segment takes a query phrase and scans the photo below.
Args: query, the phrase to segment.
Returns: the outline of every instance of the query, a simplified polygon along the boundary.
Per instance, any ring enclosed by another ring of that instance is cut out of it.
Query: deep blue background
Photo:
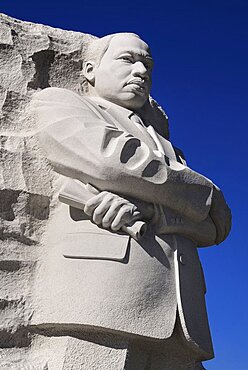
[[[248,2],[239,0],[207,0],[195,0],[179,1],[157,0],[153,1],[137,0],[116,1],[110,0],[49,0],[38,1],[12,0],[1,0],[0,11],[16,18],[101,36],[110,33],[125,31],[131,31],[139,34],[151,47],[155,63],[152,94],[166,110],[170,119],[171,140],[178,146],[182,148],[191,167],[212,179],[224,192],[233,213],[233,227],[230,237],[220,246],[205,249],[200,252],[205,272],[208,287],[207,304],[216,357],[205,365],[208,370],[248,370],[246,349],[247,345],[248,314],[247,305],[247,281],[248,255],[245,234],[247,227],[247,153],[247,114],[248,52],[247,48],[248,32]]]

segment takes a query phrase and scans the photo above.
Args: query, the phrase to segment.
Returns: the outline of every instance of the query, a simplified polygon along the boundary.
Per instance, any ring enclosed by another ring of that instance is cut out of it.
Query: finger
[[[92,219],[97,225],[101,225],[102,223],[103,218],[105,214],[111,206],[111,200],[112,200],[110,196],[105,196],[105,197],[101,202],[95,209],[93,213]]]
[[[133,222],[141,218],[141,215],[138,211],[138,213],[135,211],[137,210],[132,207],[130,209],[130,205],[125,205],[121,207],[118,213],[113,221],[111,225],[111,229],[114,231],[120,230],[122,226],[131,224]]]
[[[124,224],[126,225],[130,225],[134,223],[134,222],[142,219],[142,214],[138,211],[133,214],[131,216],[129,221]]]
[[[106,192],[102,192],[95,196],[94,196],[88,200],[84,207],[84,211],[88,216],[92,216],[93,213],[95,209],[102,201],[105,197],[107,193]]]
[[[127,220],[128,219],[128,215],[130,215],[131,211],[130,207],[131,206],[123,205],[118,212],[111,225],[111,229],[114,231],[118,231]]]
[[[119,200],[115,200],[111,205],[110,207],[104,215],[102,219],[102,226],[105,228],[110,228],[110,226],[115,218],[119,210],[123,205],[123,203]]]

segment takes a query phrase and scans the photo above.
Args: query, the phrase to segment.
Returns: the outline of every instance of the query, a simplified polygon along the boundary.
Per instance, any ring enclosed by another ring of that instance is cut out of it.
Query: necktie
[[[138,127],[140,128],[141,125],[144,129],[145,127],[145,126],[142,120],[141,119],[137,114],[133,113],[130,117],[131,121]]]
[[[163,155],[165,155],[165,153],[162,145],[158,137],[157,136],[155,131],[153,127],[150,124],[147,128],[144,124],[142,120],[137,114],[133,113],[131,117],[130,118],[133,123],[141,130],[144,132],[145,129],[145,133],[147,136],[147,132],[148,133],[155,143],[158,151]]]
[[[149,125],[148,127],[145,126],[142,120],[137,114],[133,113],[130,117],[131,121],[146,135],[149,134],[151,138],[152,138],[156,145],[157,149],[158,150],[154,151],[159,157],[164,156],[164,158],[168,166],[172,167],[175,170],[180,170],[185,167],[183,165],[177,161],[176,155],[172,145],[171,142],[163,138],[163,145],[159,138],[154,129],[153,126]]]

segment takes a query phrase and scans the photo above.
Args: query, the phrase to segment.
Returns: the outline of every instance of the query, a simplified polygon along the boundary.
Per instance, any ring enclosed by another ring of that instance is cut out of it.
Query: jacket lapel
[[[127,109],[102,99],[94,98],[90,100],[93,100],[99,110],[99,112],[104,119],[108,122],[114,124],[119,130],[123,130],[136,137],[148,145],[150,149],[155,150],[159,150],[162,145],[164,155],[170,159],[170,160],[177,161],[174,149],[171,143],[160,135],[151,125],[147,128],[143,127],[142,125],[138,126],[131,121],[130,117],[132,116],[133,112]]]
[[[142,141],[146,143],[150,148],[155,150],[158,148],[157,147],[154,141],[147,131],[142,125],[138,126],[132,122],[130,118],[133,113],[134,112],[127,110],[129,109],[119,109],[119,107],[111,104],[106,111],[115,121],[115,125],[120,129],[125,131],[138,138]]]

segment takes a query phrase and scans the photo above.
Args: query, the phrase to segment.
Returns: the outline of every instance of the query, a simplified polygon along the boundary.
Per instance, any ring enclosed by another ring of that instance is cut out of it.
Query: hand
[[[231,212],[224,198],[223,194],[220,189],[216,186],[214,186],[213,189],[212,203],[209,215],[212,219],[215,225],[216,229],[216,244],[220,244],[221,242],[225,240],[229,233],[231,228],[231,218],[232,220]]]
[[[121,229],[125,225],[130,225],[137,220],[140,220],[142,217],[136,206],[127,200],[117,195],[106,191],[104,191],[95,196],[94,196],[85,204],[84,211],[88,216],[92,217],[93,222],[99,226],[105,229],[109,229],[109,228],[113,231],[117,231]]]

